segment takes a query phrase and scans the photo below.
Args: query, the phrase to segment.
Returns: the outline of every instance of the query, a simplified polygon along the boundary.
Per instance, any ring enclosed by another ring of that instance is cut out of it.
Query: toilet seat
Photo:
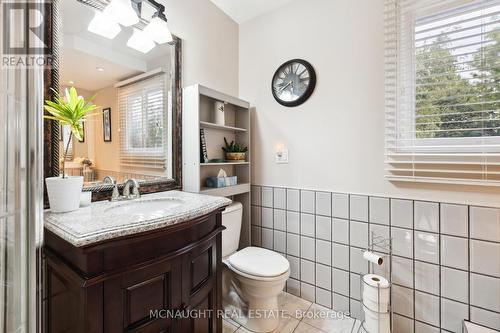
[[[288,260],[278,253],[263,248],[253,247],[247,247],[229,256],[228,262],[231,267],[237,271],[248,277],[256,279],[261,279],[265,280],[278,278],[287,273],[288,273],[290,267]]]

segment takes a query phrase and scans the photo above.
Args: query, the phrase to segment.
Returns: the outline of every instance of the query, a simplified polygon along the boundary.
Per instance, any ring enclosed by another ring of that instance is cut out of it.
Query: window
[[[61,157],[63,158],[66,150],[67,149],[66,161],[72,161],[73,159],[73,140],[75,140],[75,136],[71,136],[72,140],[69,140],[71,132],[70,126],[66,125],[62,125],[60,128],[61,132],[62,143],[61,147],[62,147]]]
[[[167,104],[165,78],[165,74],[160,74],[153,77],[119,88],[118,95],[120,118],[120,157],[121,165],[126,168],[142,169],[144,171],[149,171],[154,174],[162,174],[166,172],[167,146],[168,131],[167,120]]]
[[[490,185],[500,185],[500,0],[451,0],[447,1],[433,0],[386,0],[386,169],[389,180],[418,181]]]

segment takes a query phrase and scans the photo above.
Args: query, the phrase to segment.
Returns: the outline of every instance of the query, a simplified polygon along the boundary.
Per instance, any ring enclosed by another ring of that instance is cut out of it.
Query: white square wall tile
[[[500,279],[471,273],[470,275],[471,291],[471,305],[473,305],[484,309],[493,311],[500,312],[500,297],[497,296],[500,295]]]
[[[349,247],[344,245],[337,244],[333,243],[335,244],[332,244],[332,266],[343,269],[348,270],[349,270]]]
[[[470,207],[470,238],[500,242],[500,209],[492,208]]]
[[[350,271],[359,274],[364,274],[368,273],[368,263],[363,257],[363,252],[359,249],[351,247],[350,248]]]
[[[286,189],[282,188],[274,188],[274,202],[273,207],[275,208],[282,209],[286,209]]]
[[[390,214],[390,210],[389,199],[385,198],[373,197],[369,197],[369,220],[371,223],[375,223],[389,225]]]
[[[333,301],[332,308],[337,311],[349,311],[349,298],[346,297],[335,293],[333,293]]]
[[[392,290],[393,296],[392,294],[394,312],[403,315],[413,318],[414,313],[413,308],[414,310],[414,305],[413,301],[414,297],[412,289],[401,287],[393,284]]]
[[[489,327],[494,329],[500,331],[500,314],[495,312],[488,311],[481,309],[473,307],[471,307],[471,321],[475,323]]]
[[[406,228],[413,228],[413,203],[411,200],[391,199],[391,225]]]
[[[288,279],[286,283],[286,288],[287,292],[298,297],[300,297],[300,281],[293,279]]]
[[[301,195],[301,212],[305,213],[314,214],[315,212],[315,192],[313,191],[306,191],[302,190],[300,191]]]
[[[317,215],[330,216],[331,216],[332,203],[331,194],[332,193],[326,192],[316,192],[316,207],[315,211]]]
[[[334,217],[348,219],[349,217],[349,197],[347,194],[343,194],[333,193],[332,196],[332,216]]]
[[[351,298],[350,301],[350,316],[353,318],[360,320],[362,319],[362,307],[360,301],[355,300]]]
[[[288,255],[287,258],[290,264],[290,278],[300,280],[300,259],[296,257]]]
[[[439,326],[439,309],[440,311],[439,297],[417,291],[415,291],[415,319],[437,326]]]
[[[350,245],[353,246],[366,249],[368,246],[368,223],[350,221]]]
[[[332,279],[331,274],[331,268],[328,266],[320,264],[316,264],[316,281],[315,285],[324,289],[331,290],[331,283]]]
[[[301,232],[300,230],[301,235],[312,237],[315,237],[315,216],[310,214],[306,214],[302,213],[300,218],[301,222]]]
[[[331,239],[332,232],[331,219],[330,217],[316,215],[316,238],[330,241]]]
[[[370,224],[369,227],[369,232],[368,236],[369,238],[373,236],[378,238],[382,238],[387,240],[390,239],[390,231],[389,226],[386,226],[374,224]],[[383,252],[388,253],[387,249]],[[381,251],[383,250],[381,249],[376,249]]]
[[[415,275],[415,289],[430,293],[435,295],[439,295],[439,275],[440,273],[438,265],[431,264],[415,261],[415,267],[414,265]]]
[[[300,234],[300,213],[291,211],[287,211],[287,215],[286,219],[287,225],[287,232],[291,232],[293,233]]]
[[[445,204],[441,204],[440,214],[441,216],[440,223],[441,221],[441,233],[451,235],[464,237],[468,237],[468,206],[463,205]]]
[[[280,252],[282,253],[286,253],[286,233],[284,232],[275,230],[274,233],[274,251]]]
[[[449,331],[456,332],[462,332],[462,323],[464,319],[468,321],[468,305],[441,298],[441,327]]]
[[[263,207],[261,212],[262,216],[261,218],[262,220],[262,225],[263,227],[272,229],[273,227],[273,214],[274,216],[273,209],[271,208]]]
[[[468,275],[467,271],[457,270],[445,267],[441,267],[441,296],[458,301],[465,303],[468,303],[469,287]]]
[[[500,277],[500,243],[487,242],[475,240],[471,240],[470,246],[471,256],[471,266],[470,270],[476,273],[480,273],[493,276]]]
[[[288,189],[286,190],[287,200],[287,210],[296,211],[296,212],[300,211],[300,191],[295,189]]]
[[[432,263],[439,264],[439,238],[438,234],[427,233],[418,231],[415,231],[414,237],[415,247],[415,259]]]
[[[288,233],[287,236],[287,254],[288,254],[299,257],[300,255],[300,236],[295,234]]]
[[[360,275],[351,273],[350,276],[350,297],[356,299],[356,300],[360,300],[360,286],[361,280]]]
[[[396,255],[405,257],[409,258],[413,258],[413,242],[414,238],[412,230],[393,227],[392,226],[391,230],[393,241],[392,245],[393,249],[393,254]]]
[[[393,256],[392,258],[392,262],[393,282],[413,289],[413,261],[409,259]]]
[[[334,218],[332,220],[332,241],[344,244],[349,244],[349,221],[344,219]]]
[[[273,188],[269,187],[262,187],[261,194],[261,201],[262,206],[267,207],[273,207]]]
[[[261,232],[261,228],[257,226],[252,226],[252,246],[256,246],[258,247],[262,246]]]
[[[430,202],[414,201],[414,228],[420,230],[428,231],[433,232],[439,232],[439,203]]]
[[[251,189],[251,204],[254,205],[260,206],[261,204],[261,187],[259,186],[253,186],[252,184]]]
[[[442,235],[441,238],[441,265],[467,270],[468,268],[468,239]]]
[[[301,236],[301,258],[302,258],[314,261],[315,259],[315,239],[313,238]]]
[[[259,206],[252,206],[251,209],[251,215],[252,225],[261,226],[262,222],[261,221],[261,207]]]
[[[301,281],[311,284],[315,285],[315,263],[311,261],[305,260],[301,260]]]
[[[274,236],[273,234],[273,230],[271,229],[262,228],[262,247],[267,248],[265,249],[273,250],[273,240]]]
[[[282,231],[286,231],[286,210],[274,209],[274,229],[280,230]]]
[[[316,240],[316,262],[326,265],[332,266],[331,265],[331,254],[332,252],[331,247],[332,243],[328,241],[318,240]]]
[[[366,196],[351,195],[350,198],[350,219],[353,220],[367,222],[368,220],[368,197]]]
[[[320,305],[325,307],[330,308],[332,307],[332,294],[331,292],[320,288],[316,288],[316,303]]]
[[[333,279],[332,277],[333,282],[333,286],[332,287],[334,292],[349,296],[349,291],[350,293],[349,286],[350,286],[349,279],[349,272],[342,270],[334,268],[332,269]]]
[[[438,333],[440,332],[439,328],[432,326],[426,324],[421,322],[415,321],[415,333]]]
[[[393,327],[393,331],[396,333],[414,333],[414,320],[395,314],[393,319],[394,321]]]
[[[315,287],[312,285],[305,283],[301,282],[301,298],[302,298],[311,302],[315,302]]]

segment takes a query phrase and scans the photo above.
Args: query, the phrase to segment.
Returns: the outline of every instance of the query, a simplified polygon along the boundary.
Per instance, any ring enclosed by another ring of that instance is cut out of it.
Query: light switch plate
[[[287,164],[289,161],[289,154],[288,149],[284,149],[281,151],[277,151],[276,154],[276,163],[281,164]]]

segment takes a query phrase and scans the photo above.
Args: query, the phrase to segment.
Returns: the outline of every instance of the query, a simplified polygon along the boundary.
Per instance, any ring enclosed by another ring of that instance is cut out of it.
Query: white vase
[[[80,204],[80,198],[83,186],[83,176],[68,176],[67,178],[57,177],[52,177],[46,178],[46,183],[50,206],[50,210],[55,213],[60,213],[73,211],[78,209]]]

